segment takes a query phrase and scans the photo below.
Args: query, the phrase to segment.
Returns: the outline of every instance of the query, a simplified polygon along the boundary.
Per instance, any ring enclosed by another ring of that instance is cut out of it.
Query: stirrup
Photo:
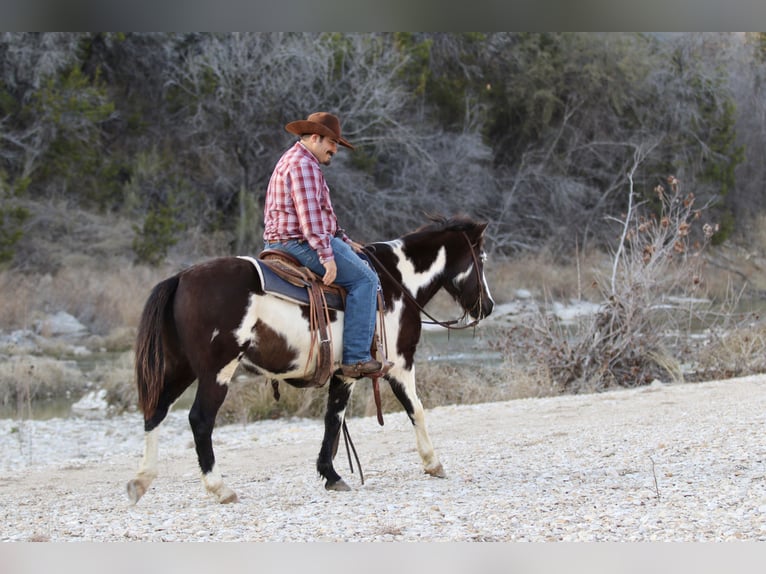
[[[344,376],[358,378],[370,376],[382,371],[384,366],[378,361],[374,359],[369,360],[364,362],[360,361],[354,364],[345,364],[341,366],[341,371]]]

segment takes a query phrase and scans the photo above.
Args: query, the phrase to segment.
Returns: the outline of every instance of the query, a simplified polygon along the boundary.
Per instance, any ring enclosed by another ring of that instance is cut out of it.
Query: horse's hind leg
[[[385,378],[389,381],[392,391],[404,408],[413,425],[416,435],[417,449],[420,456],[426,473],[435,477],[444,478],[446,474],[440,461],[434,450],[426,428],[424,410],[416,391],[414,368],[410,371],[395,367]]]
[[[317,471],[326,480],[325,485],[326,490],[347,491],[351,489],[335,470],[333,464],[333,458],[336,452],[346,408],[355,382],[347,383],[334,375],[330,380],[327,409],[325,415],[325,430],[322,444],[317,461]]]
[[[144,419],[144,437],[145,441],[143,457],[135,478],[129,481],[127,485],[128,496],[134,504],[144,495],[157,475],[158,453],[158,438],[159,426],[166,417],[170,407],[191,384],[195,377],[188,368],[184,369],[177,368],[175,373],[165,373],[163,389],[160,395],[156,409],[151,417]]]
[[[202,475],[202,481],[206,489],[221,503],[230,503],[239,501],[236,493],[225,485],[221,474],[216,465],[212,442],[212,434],[217,413],[227,394],[229,376],[222,377],[225,383],[218,382],[215,376],[200,376],[196,397],[189,413],[189,420],[195,440],[195,446]],[[237,364],[233,363],[232,372]]]

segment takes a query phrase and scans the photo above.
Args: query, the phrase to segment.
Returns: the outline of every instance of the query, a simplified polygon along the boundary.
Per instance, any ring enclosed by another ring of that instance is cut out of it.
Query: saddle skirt
[[[343,311],[345,307],[346,290],[338,285],[325,286],[319,276],[306,267],[301,265],[292,255],[285,251],[274,249],[261,251],[258,260],[254,260],[264,292],[299,304],[312,305],[312,285],[316,285],[322,292],[324,303],[330,310]]]

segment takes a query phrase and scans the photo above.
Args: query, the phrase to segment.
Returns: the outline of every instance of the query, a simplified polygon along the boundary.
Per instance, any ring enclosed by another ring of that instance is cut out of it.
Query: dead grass
[[[692,380],[706,380],[730,378],[766,372],[766,324],[760,318],[753,322],[747,322],[732,329],[724,330],[715,329],[711,331],[708,339],[702,342],[694,355],[697,359],[694,365],[694,371],[686,378]]]
[[[0,402],[3,406],[16,405],[25,405],[37,400],[63,396],[69,393],[76,393],[85,386],[81,372],[73,362],[59,360],[47,357],[23,356],[11,356],[0,362]]]
[[[609,263],[608,255],[598,252],[591,253],[572,258],[568,264],[557,264],[546,254],[531,254],[504,260],[490,260],[486,269],[487,279],[495,300],[501,302],[515,300],[517,291],[521,289],[529,291],[534,298],[552,297],[558,300],[580,299],[589,300],[597,296],[598,292],[594,285],[597,274],[607,268]]]
[[[32,324],[32,315],[42,303],[35,295],[40,278],[27,276],[7,271],[0,271],[0,292],[3,296],[0,300],[0,326],[3,330],[30,329]]]
[[[544,372],[530,374],[528,369],[515,368],[507,364],[486,365],[433,363],[416,364],[418,394],[425,408],[456,404],[474,404],[553,395],[557,391],[545,383],[549,378]],[[240,423],[290,416],[320,418],[324,415],[327,398],[327,388],[313,389],[296,389],[286,384],[279,385],[280,401],[275,401],[270,383],[261,377],[243,378],[232,383],[226,399],[219,412],[219,423]],[[347,417],[370,417],[376,415],[376,409],[371,380],[363,379],[356,384],[347,409]],[[402,412],[402,407],[385,381],[380,381],[382,413]]]
[[[288,416],[316,418],[323,415],[327,397],[327,388],[315,389],[297,389],[287,384],[279,384],[279,400],[275,399],[272,385],[266,378],[259,376],[240,376],[231,382],[227,396],[218,414],[218,421],[232,423],[244,423],[256,420],[276,419]]]
[[[144,302],[151,288],[169,270],[158,270],[142,267],[116,265],[97,268],[63,268],[54,274],[17,274],[10,271],[0,271],[0,291],[14,296],[4,296],[0,302],[0,329],[10,331],[21,329],[31,329],[45,314],[65,311],[75,317],[88,328],[91,333],[113,339],[125,336],[119,333],[126,328],[135,329]]]
[[[58,341],[44,342],[36,352],[43,357],[15,357],[6,349],[0,349],[0,398],[5,401],[17,401],[19,396],[42,397],[68,392],[83,393],[83,384],[94,384],[108,391],[109,402],[119,409],[135,409],[135,390],[131,350],[140,313],[148,293],[156,283],[189,264],[226,252],[226,237],[192,232],[172,250],[169,261],[158,269],[133,264],[128,248],[131,233],[124,222],[100,222],[71,210],[55,215],[62,206],[38,214],[38,237],[25,247],[30,264],[21,270],[0,270],[0,333],[32,328],[43,315],[63,310],[73,315],[93,333],[78,343],[97,353],[106,350],[114,358],[86,374],[67,363],[71,344]],[[503,364],[450,364],[421,360],[416,363],[419,393],[426,408],[448,404],[468,404],[556,394],[549,363],[523,364],[509,356]],[[599,300],[597,278],[608,274],[611,258],[602,252],[579,253],[563,265],[543,253],[505,259],[490,257],[486,272],[496,303],[515,301],[518,289],[528,290],[537,301]],[[766,290],[766,216],[745,243],[713,249],[703,270],[700,295],[723,300],[734,293]],[[232,422],[289,416],[323,416],[327,389],[301,390],[282,384],[280,402],[274,401],[271,387],[265,380],[235,381],[221,410],[221,420]],[[695,360],[700,373],[744,373],[766,369],[763,363],[764,328],[756,325],[746,328],[740,323],[715,333]],[[356,388],[348,410],[350,416],[372,416],[375,411],[370,382],[361,382]],[[429,306],[429,311],[441,319],[454,319],[459,313],[453,301],[443,292]],[[385,413],[402,409],[386,384],[381,385]],[[670,356],[656,358],[671,369],[676,365]],[[44,237],[44,224],[52,224],[51,237]],[[44,258],[36,252],[48,249]]]

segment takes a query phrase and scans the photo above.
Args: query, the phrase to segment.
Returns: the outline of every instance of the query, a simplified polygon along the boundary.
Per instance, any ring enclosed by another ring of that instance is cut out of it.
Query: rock
[[[8,334],[0,332],[0,349],[5,349],[9,351],[13,354],[32,353],[38,352],[40,347],[38,339],[40,337],[30,330],[15,330]]]
[[[72,315],[63,311],[60,311],[53,315],[49,315],[37,322],[36,327],[37,332],[45,336],[59,336],[63,335],[72,336],[79,336],[87,334],[87,328]]]
[[[107,415],[109,406],[106,398],[107,392],[104,388],[97,391],[92,391],[83,396],[80,400],[72,404],[71,408],[73,415],[89,418],[102,418]]]
[[[601,305],[585,301],[572,301],[568,306],[558,302],[553,302],[553,313],[564,323],[570,323],[582,317],[596,314],[601,309]]]

